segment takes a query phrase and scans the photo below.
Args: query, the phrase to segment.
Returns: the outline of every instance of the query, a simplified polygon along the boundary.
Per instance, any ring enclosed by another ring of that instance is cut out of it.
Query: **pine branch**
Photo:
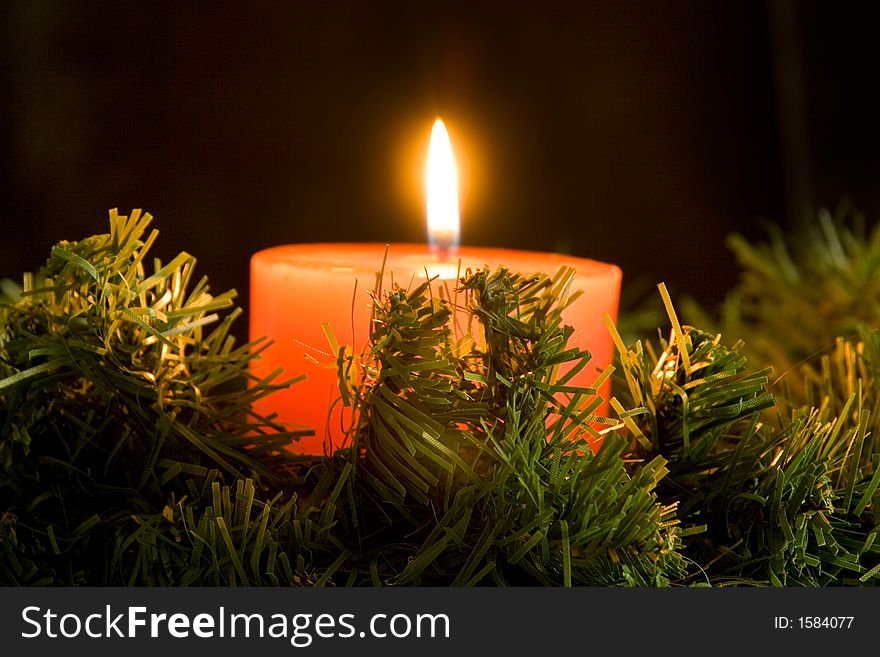
[[[475,585],[479,583],[565,585],[580,584],[659,585],[683,574],[673,508],[658,504],[654,489],[665,473],[664,459],[657,459],[632,477],[627,473],[622,456],[624,441],[610,434],[596,455],[587,448],[599,435],[593,424],[609,421],[594,414],[600,402],[595,389],[569,386],[568,379],[589,361],[589,353],[567,346],[573,330],[562,323],[561,312],[576,296],[568,293],[573,271],[564,268],[554,276],[527,276],[501,268],[467,273],[460,286],[477,330],[456,340],[450,328],[452,309],[446,299],[431,296],[430,282],[376,296],[371,350],[356,368],[341,360],[339,369],[344,398],[358,405],[359,417],[350,454],[354,468],[350,490],[352,515],[339,511],[340,534],[359,537],[348,549],[364,558],[351,563],[350,577],[375,583]],[[352,369],[363,371],[363,378],[346,391]],[[559,378],[560,366],[573,365],[571,373]]]
[[[737,234],[727,240],[741,267],[739,282],[728,294],[717,317],[691,301],[684,301],[684,311],[690,321],[713,331],[736,337],[744,342],[744,354],[760,367],[773,367],[778,385],[774,391],[796,407],[809,402],[804,378],[797,373],[803,364],[818,370],[823,358],[831,353],[840,338],[851,342],[878,329],[880,318],[880,223],[868,228],[864,216],[842,203],[835,215],[823,209],[808,229],[798,234],[788,234],[773,226],[769,227],[769,240],[753,244]]]
[[[661,288],[674,330],[668,342],[662,342],[657,350],[640,342],[627,349],[616,336],[628,389],[628,411],[618,400],[611,401],[632,436],[635,455],[643,459],[659,453],[669,458],[670,475],[659,483],[660,499],[679,502],[679,516],[691,535],[684,553],[701,567],[700,574],[716,584],[735,583],[818,586],[863,584],[878,579],[878,549],[873,546],[877,535],[878,459],[875,440],[869,437],[870,409],[865,407],[859,375],[873,368],[856,368],[854,352],[842,345],[836,353],[840,372],[849,372],[848,385],[858,387],[843,405],[840,415],[834,415],[835,405],[827,394],[820,409],[802,408],[775,427],[760,422],[761,411],[774,406],[774,398],[767,392],[768,370],[753,372],[744,357],[739,356],[740,343],[729,349],[722,344],[720,335],[713,337],[679,323],[667,293]],[[833,377],[824,378],[824,388],[833,389]]]
[[[158,512],[184,477],[203,477],[216,468],[230,480],[239,475],[255,477],[262,488],[276,478],[275,465],[289,458],[282,447],[297,437],[268,418],[257,417],[250,411],[252,401],[288,384],[274,376],[255,382],[247,365],[261,350],[256,343],[237,347],[229,331],[241,309],[233,309],[234,291],[212,296],[206,278],[194,279],[195,258],[183,252],[166,265],[156,261],[149,276],[144,263],[158,232],[145,233],[152,217],[135,210],[129,218],[110,212],[110,232],[74,242],[60,242],[37,275],[26,275],[19,297],[3,305],[0,343],[0,506],[16,528],[18,544],[38,544],[68,570],[56,572],[57,581],[74,583],[91,576],[76,569],[111,540],[117,518]]]

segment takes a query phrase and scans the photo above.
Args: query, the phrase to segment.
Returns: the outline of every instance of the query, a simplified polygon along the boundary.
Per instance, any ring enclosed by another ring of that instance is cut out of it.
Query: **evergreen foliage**
[[[868,434],[869,414],[860,389],[852,393],[838,415],[826,397],[821,408],[800,408],[783,417],[780,413],[773,424],[760,422],[761,411],[776,406],[773,396],[766,392],[768,370],[752,372],[739,352],[741,342],[727,349],[720,338],[680,324],[661,285],[674,327],[670,339],[659,344],[663,352],[656,358],[651,345],[626,348],[617,339],[633,409],[614,402],[633,437],[633,453],[645,457],[660,453],[670,460],[670,475],[660,482],[658,493],[663,500],[678,500],[679,519],[691,533],[685,553],[701,567],[687,581],[703,578],[714,584],[791,585],[822,586],[864,584],[880,574],[880,549],[874,545],[878,530],[878,455],[875,439]]]
[[[734,233],[727,240],[741,267],[740,281],[728,294],[717,317],[692,302],[684,303],[684,314],[694,324],[744,341],[744,352],[757,367],[773,367],[776,380],[789,386],[781,397],[798,404],[811,404],[818,400],[808,396],[807,379],[816,382],[824,378],[823,357],[830,355],[839,339],[856,345],[864,335],[877,330],[880,320],[880,223],[869,227],[862,215],[843,202],[834,215],[827,210],[820,210],[816,221],[797,234],[788,234],[774,226],[769,227],[769,240],[754,244]],[[813,371],[806,377],[801,365],[809,365]]]
[[[25,275],[21,291],[4,286],[18,300],[3,304],[0,332],[0,504],[3,510],[4,553],[0,575],[8,583],[120,584],[135,547],[136,517],[161,516],[173,495],[192,501],[205,499],[211,482],[234,482],[238,476],[252,477],[264,489],[278,476],[271,470],[286,453],[278,448],[296,437],[266,418],[255,417],[250,402],[284,384],[267,379],[247,388],[235,385],[247,372],[247,362],[259,354],[259,344],[236,347],[228,329],[241,310],[231,310],[235,291],[212,296],[205,278],[194,280],[195,258],[183,252],[165,266],[156,260],[153,273],[146,275],[146,256],[158,233],[145,234],[152,216],[135,211],[130,218],[111,212],[109,233],[55,245],[45,266],[35,275]],[[258,434],[260,447],[244,450]]]
[[[452,309],[447,298],[431,297],[430,280],[408,290],[398,287],[376,298],[373,316],[372,349],[359,366],[365,374],[345,395],[360,407],[352,447],[354,516],[350,527],[363,537],[350,552],[382,555],[353,576],[400,584],[527,584],[652,585],[665,583],[684,572],[677,545],[674,509],[659,504],[653,489],[665,473],[665,461],[659,457],[630,477],[622,457],[625,440],[610,436],[596,456],[586,447],[599,433],[589,424],[600,401],[594,388],[578,388],[566,384],[589,361],[589,353],[566,346],[573,329],[562,324],[561,310],[577,296],[568,294],[574,271],[563,268],[554,277],[513,273],[503,268],[466,273],[460,290],[480,327],[456,340],[450,327]],[[573,365],[564,376],[556,377],[561,365]]]
[[[252,411],[252,401],[296,380],[253,379],[248,366],[265,344],[235,345],[228,329],[238,315],[233,291],[213,296],[204,277],[193,285],[195,260],[185,253],[146,272],[146,256],[158,233],[146,231],[151,217],[135,210],[129,218],[111,212],[109,233],[55,245],[45,266],[20,289],[4,280],[0,326],[0,583],[8,585],[588,585],[611,586],[731,585],[815,586],[876,584],[880,572],[878,533],[880,486],[877,301],[880,234],[822,215],[815,235],[803,242],[777,233],[767,247],[732,238],[745,272],[718,321],[694,306],[685,309],[704,330],[681,324],[663,285],[660,293],[672,328],[667,339],[625,341],[608,322],[620,355],[612,418],[600,417],[597,389],[612,371],[603,372],[591,388],[571,386],[571,377],[589,363],[589,354],[568,345],[572,330],[562,322],[561,312],[580,292],[571,289],[572,272],[467,271],[451,300],[427,281],[385,289],[381,270],[374,289],[370,348],[361,355],[337,344],[340,402],[355,407],[346,446],[329,457],[295,457],[283,448],[299,435]],[[451,326],[455,307],[465,308],[466,326]]]

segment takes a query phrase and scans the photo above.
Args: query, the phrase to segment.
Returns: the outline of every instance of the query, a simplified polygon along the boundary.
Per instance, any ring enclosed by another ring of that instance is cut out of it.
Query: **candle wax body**
[[[358,355],[368,343],[371,302],[370,291],[374,288],[376,272],[381,269],[386,244],[348,243],[284,245],[257,252],[251,259],[250,340],[266,336],[274,342],[253,362],[252,373],[262,377],[281,365],[286,379],[304,373],[307,379],[258,401],[255,410],[262,415],[277,414],[276,419],[295,428],[314,428],[315,436],[302,438],[292,449],[306,454],[320,454],[340,446],[343,439],[339,403],[329,417],[330,405],[339,397],[335,359],[321,325],[328,321],[339,344],[352,346]],[[601,315],[607,312],[616,320],[622,271],[615,265],[550,253],[469,247],[461,247],[448,261],[441,264],[425,245],[392,244],[389,248],[382,288],[389,289],[393,281],[406,287],[423,282],[428,274],[453,292],[460,263],[462,276],[467,268],[507,266],[512,272],[555,274],[563,264],[576,268],[572,290],[581,289],[584,293],[563,311],[563,321],[576,329],[568,344],[590,351],[592,360],[567,385],[589,386],[613,358],[613,345]],[[319,365],[306,358],[306,353],[318,360]],[[602,395],[607,398],[607,382]]]

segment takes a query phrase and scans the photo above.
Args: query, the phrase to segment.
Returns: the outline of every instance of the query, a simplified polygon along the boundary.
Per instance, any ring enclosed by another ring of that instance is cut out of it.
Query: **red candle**
[[[305,374],[307,379],[259,401],[255,410],[264,415],[276,414],[278,420],[294,427],[314,428],[316,436],[301,439],[292,449],[307,454],[320,454],[340,446],[343,439],[342,422],[346,420],[338,403],[328,415],[338,390],[335,361],[322,325],[328,322],[339,344],[352,345],[358,354],[368,342],[371,302],[370,294],[387,247],[378,243],[336,243],[276,246],[256,253],[251,259],[250,339],[266,336],[275,341],[254,364],[254,374],[261,377],[281,365],[288,376]],[[393,244],[388,247],[384,284],[422,282],[426,275],[439,278],[435,283],[454,291],[458,271],[505,265],[514,272],[554,274],[563,264],[575,268],[574,288],[585,290],[563,313],[564,321],[576,328],[571,344],[591,351],[591,363],[573,378],[569,385],[591,386],[599,372],[612,362],[613,344],[601,316],[606,312],[616,319],[622,271],[614,265],[559,254],[486,248],[455,248],[458,231],[458,204],[451,150],[441,122],[434,130],[428,168],[428,213],[433,245]]]

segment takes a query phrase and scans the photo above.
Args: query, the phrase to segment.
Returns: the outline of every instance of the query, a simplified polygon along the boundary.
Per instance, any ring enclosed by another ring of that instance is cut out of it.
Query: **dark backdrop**
[[[626,280],[662,281],[712,304],[735,279],[735,265],[722,240],[732,230],[758,237],[760,219],[796,225],[810,208],[849,196],[872,217],[880,212],[880,122],[877,105],[879,4],[769,1],[705,2],[274,2],[45,2],[30,0],[2,5],[2,86],[0,275],[14,276],[40,265],[53,242],[105,231],[107,208],[143,208],[155,214],[162,256],[186,250],[198,256],[216,291],[236,286],[246,306],[248,257],[255,250],[279,243],[321,241],[424,241],[421,175],[430,125],[438,114],[446,120],[460,163],[464,243],[565,252],[620,263]]]

